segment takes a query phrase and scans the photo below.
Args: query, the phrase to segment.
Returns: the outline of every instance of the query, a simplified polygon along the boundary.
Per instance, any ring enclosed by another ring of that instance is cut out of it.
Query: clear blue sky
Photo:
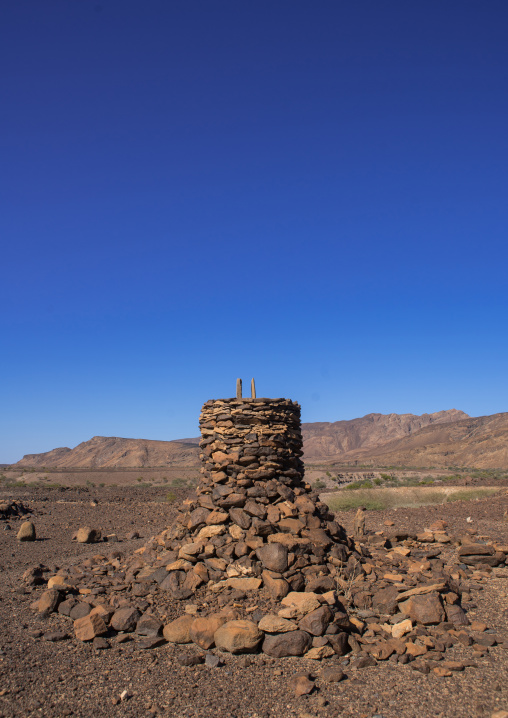
[[[375,412],[421,413],[456,407],[476,416],[508,410],[507,367],[508,183],[508,3],[504,0],[413,1],[403,0],[96,0],[15,0],[0,8],[0,307],[0,462],[16,461],[24,454],[75,445],[96,435],[172,439],[196,435],[199,410],[204,400],[234,395],[236,377],[256,378],[259,395],[286,396],[302,403],[304,421],[336,421]]]

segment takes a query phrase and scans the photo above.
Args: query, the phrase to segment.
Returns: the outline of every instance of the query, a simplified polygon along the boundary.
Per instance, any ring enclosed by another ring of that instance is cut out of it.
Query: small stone
[[[436,675],[440,677],[450,677],[452,674],[451,670],[448,669],[442,666],[437,666],[432,669],[432,672]]]
[[[192,639],[190,631],[191,626],[195,619],[194,615],[187,614],[180,617],[171,622],[164,627],[163,632],[165,639],[169,642],[177,644],[184,644],[192,642]]]
[[[109,649],[110,647],[108,640],[102,637],[95,637],[93,640],[92,645],[94,649],[99,650]]]
[[[301,673],[293,675],[289,682],[289,688],[294,692],[295,696],[300,696],[308,694],[314,689],[314,682],[310,679],[310,675],[306,673]]]
[[[205,658],[205,665],[210,668],[216,668],[222,665],[222,663],[220,657],[211,653],[206,653]]]
[[[412,623],[410,619],[406,619],[392,626],[391,631],[393,638],[399,639],[404,635],[412,630]]]
[[[259,621],[258,628],[261,630],[268,633],[283,633],[298,630],[298,625],[294,622],[272,614],[268,614]]]
[[[343,671],[339,668],[335,666],[331,666],[324,669],[320,674],[321,679],[327,682],[332,683],[340,682],[346,678],[346,676]]]
[[[36,541],[36,532],[34,524],[30,520],[22,523],[16,537],[20,541]]]
[[[444,661],[440,664],[441,666],[442,667],[447,669],[451,671],[461,671],[465,669],[465,666],[463,662],[457,661],[447,660],[449,661]]]
[[[38,613],[42,615],[47,616],[54,612],[56,610],[61,597],[59,592],[55,589],[50,589],[43,591],[39,600],[36,604]]]
[[[190,627],[190,637],[194,643],[205,650],[207,650],[213,647],[215,641],[214,637],[215,633],[227,620],[225,616],[218,614],[212,614],[207,617],[199,618],[194,619]]]
[[[150,614],[143,614],[136,624],[136,633],[143,636],[152,637],[158,637],[163,629],[163,625],[161,621],[152,615]]]
[[[205,662],[205,657],[201,654],[197,654],[181,653],[176,656],[178,663],[183,666],[192,666],[202,664]]]
[[[145,650],[152,649],[158,647],[162,645],[166,642],[164,638],[160,636],[148,636],[144,638],[137,642],[137,648]]]
[[[378,666],[376,660],[371,656],[362,656],[353,662],[352,667],[359,669]]]
[[[47,584],[47,588],[55,588],[58,590],[62,590],[67,591],[73,589],[74,585],[72,581],[68,578],[64,576],[58,575],[54,575],[49,578]]]
[[[413,596],[399,605],[400,610],[408,616],[412,620],[423,625],[438,624],[445,620],[445,612],[441,601],[439,595],[435,594],[429,594],[425,595],[417,595]]]
[[[141,616],[140,612],[136,609],[131,607],[125,607],[116,611],[111,618],[110,624],[113,629],[117,631],[131,632],[135,630],[137,622]]]
[[[300,629],[306,631],[312,635],[316,636],[320,636],[324,634],[328,626],[333,618],[333,614],[331,610],[328,606],[320,606],[319,608],[309,613],[302,618],[299,623]]]
[[[471,622],[471,630],[474,632],[483,632],[487,630],[489,626],[485,623],[477,620],[475,620]]]
[[[297,614],[303,616],[319,608],[321,605],[317,594],[310,592],[296,592],[292,591],[287,596],[282,599],[281,604],[290,608],[296,608]]]
[[[215,644],[218,649],[227,651],[234,654],[247,653],[255,653],[257,650],[263,638],[263,633],[253,621],[243,620],[234,620],[224,624],[215,632],[214,637]]]
[[[263,652],[271,656],[278,658],[288,656],[299,656],[304,654],[311,647],[312,641],[311,635],[304,631],[299,630],[282,634],[266,635],[262,645]]]
[[[69,612],[68,615],[73,621],[86,616],[91,612],[91,607],[88,603],[79,601],[81,602],[76,602]]]
[[[53,631],[43,634],[43,640],[51,642],[55,642],[63,640],[69,638],[69,634],[65,631],[61,630],[60,631]]]
[[[337,634],[333,635],[327,635],[327,638],[335,653],[340,656],[343,656],[347,654],[351,651],[351,647],[349,643],[349,637],[346,632],[342,631]]]
[[[101,540],[101,531],[97,529],[93,529],[89,527],[83,527],[78,530],[76,537],[76,541],[79,543],[94,543]]]
[[[305,654],[306,658],[314,660],[321,660],[324,658],[329,658],[334,655],[334,651],[330,645],[324,645],[322,646],[314,646]]]
[[[84,642],[92,640],[97,636],[107,633],[108,629],[102,618],[98,614],[92,615],[90,614],[82,618],[77,619],[74,623],[74,627],[76,638]]]
[[[265,544],[257,550],[257,556],[265,568],[275,572],[282,573],[286,571],[288,567],[288,548],[279,543],[272,543],[270,544]]]

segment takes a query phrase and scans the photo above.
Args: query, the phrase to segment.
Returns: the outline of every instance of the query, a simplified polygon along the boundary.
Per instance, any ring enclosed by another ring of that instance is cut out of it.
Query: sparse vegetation
[[[414,507],[432,504],[439,504],[454,501],[468,501],[492,496],[500,490],[495,487],[487,487],[467,490],[450,488],[430,490],[425,487],[416,487],[401,487],[407,490],[400,490],[396,488],[367,489],[361,488],[349,491],[341,491],[322,498],[329,506],[332,511],[349,510],[363,506],[370,510],[384,510],[399,507]]]
[[[314,490],[320,490],[324,488],[326,488],[327,484],[323,480],[319,479],[312,484],[312,486]]]

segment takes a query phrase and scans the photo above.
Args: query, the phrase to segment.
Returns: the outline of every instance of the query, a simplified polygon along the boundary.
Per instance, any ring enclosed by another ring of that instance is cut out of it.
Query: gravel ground
[[[500,643],[475,661],[476,666],[448,676],[424,675],[406,666],[385,661],[373,668],[352,670],[337,657],[320,662],[299,658],[271,659],[266,656],[223,656],[223,667],[181,666],[175,658],[183,649],[167,644],[151,650],[140,650],[135,640],[115,644],[108,650],[97,651],[73,638],[54,643],[44,640],[40,633],[65,629],[72,635],[71,620],[56,614],[43,618],[30,609],[35,589],[25,589],[20,578],[27,568],[41,563],[54,569],[112,549],[129,554],[170,524],[175,508],[161,500],[165,493],[159,489],[113,488],[96,488],[89,490],[16,489],[0,492],[0,501],[7,498],[20,499],[32,508],[38,539],[35,543],[19,543],[15,538],[21,519],[0,522],[0,717],[23,716],[139,716],[269,718],[288,716],[335,718],[341,717],[386,718],[490,716],[508,708],[508,569],[493,569],[485,581],[475,581],[471,589],[472,602],[477,604],[467,612],[470,619],[481,619],[494,629]],[[461,535],[472,525],[480,535],[508,544],[507,527],[502,515],[508,508],[508,495],[497,498],[419,508],[367,513],[367,529],[382,530],[386,520],[394,520],[395,528],[421,530],[437,519],[446,519],[449,533]],[[84,525],[100,528],[103,534],[117,533],[120,544],[79,545],[70,541],[73,532]],[[288,683],[293,674],[304,671],[316,678],[312,694],[296,698]],[[326,683],[319,675],[328,665],[341,665],[348,678],[340,683]],[[447,652],[446,659],[471,660],[471,650],[458,644]],[[351,532],[354,512],[343,512],[338,519]],[[128,541],[123,537],[136,529],[141,538]],[[190,653],[197,652],[196,646],[185,649]],[[175,491],[179,500],[185,495]]]

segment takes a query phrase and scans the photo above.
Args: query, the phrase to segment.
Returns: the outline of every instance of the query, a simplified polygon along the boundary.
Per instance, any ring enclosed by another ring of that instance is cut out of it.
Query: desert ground
[[[0,521],[0,716],[140,716],[268,718],[295,716],[302,718],[382,718],[504,716],[508,708],[508,567],[497,567],[469,582],[468,619],[482,621],[496,644],[476,654],[458,642],[446,652],[446,658],[470,665],[447,676],[420,672],[407,665],[386,660],[373,667],[355,668],[350,657],[333,657],[319,661],[302,658],[271,658],[265,655],[236,656],[211,650],[221,657],[221,666],[182,665],[182,657],[199,653],[196,646],[178,646],[168,643],[148,649],[135,637],[123,643],[112,639],[106,651],[75,639],[70,618],[54,613],[45,619],[30,607],[41,588],[27,586],[21,577],[28,568],[43,564],[53,572],[97,554],[130,554],[172,523],[177,504],[184,499],[190,488],[161,480],[150,485],[140,482],[109,481],[87,475],[83,484],[64,487],[5,485],[0,489],[0,501],[19,499],[29,508],[37,531],[36,542],[18,542],[15,537],[24,517]],[[450,536],[461,535],[472,527],[478,535],[506,544],[508,524],[503,516],[508,509],[506,486],[495,496],[469,501],[367,512],[366,524],[369,531],[386,531],[390,521],[395,529],[421,531],[438,519],[446,520]],[[81,525],[99,528],[103,535],[115,534],[120,540],[89,545],[72,542],[72,535]],[[298,697],[290,685],[292,675],[306,672],[314,684],[312,692]],[[336,517],[351,534],[356,510],[341,511]],[[346,678],[337,683],[326,681],[326,667],[341,667]],[[62,483],[50,475],[47,484]],[[125,538],[136,531],[140,538]]]

